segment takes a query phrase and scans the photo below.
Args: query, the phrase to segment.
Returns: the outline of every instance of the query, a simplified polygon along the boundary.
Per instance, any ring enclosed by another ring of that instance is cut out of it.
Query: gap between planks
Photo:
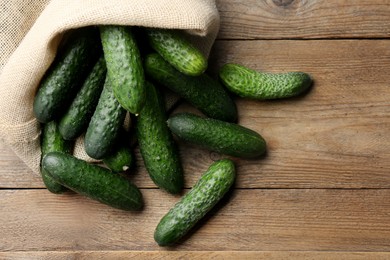
[[[320,251],[187,251],[181,252],[169,251],[171,252],[163,251],[87,251],[48,251],[8,252],[0,252],[0,258],[6,260],[20,260],[24,259],[35,260],[58,260],[77,259],[81,260],[86,259],[97,259],[101,260],[122,259],[137,259],[141,260],[160,259],[167,259],[171,260],[180,259],[211,259],[216,260],[221,259],[225,260],[248,259],[280,259],[297,260],[306,259],[329,260],[333,259],[356,260],[364,260],[369,259],[382,260],[386,260],[390,258],[390,252],[342,252]]]

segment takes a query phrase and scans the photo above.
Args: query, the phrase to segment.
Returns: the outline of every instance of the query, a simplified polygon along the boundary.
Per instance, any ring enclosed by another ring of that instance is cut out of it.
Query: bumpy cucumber
[[[205,118],[189,113],[179,113],[170,117],[167,122],[171,131],[181,139],[188,142],[202,147],[209,150],[236,157],[249,158],[254,158],[263,154],[266,150],[266,144],[264,139],[256,132],[240,125],[209,118]]]
[[[178,70],[186,75],[195,76],[202,74],[206,70],[207,66],[207,60],[205,56],[186,39],[181,31],[177,30],[160,29],[156,29],[148,28],[146,32],[149,42],[152,48],[158,53],[167,61]]]
[[[213,163],[205,173],[201,177],[191,190],[161,219],[155,231],[154,236],[155,241],[161,246],[165,246],[170,245],[177,241],[181,238],[201,219],[213,208],[218,201],[220,201],[233,184],[235,179],[235,168],[233,162],[227,158]]]
[[[117,143],[112,152],[102,159],[103,163],[110,169],[115,172],[122,172],[127,170],[133,165],[134,161],[134,156],[131,150],[130,144],[126,142],[117,142]]]
[[[113,93],[109,77],[106,77],[105,84],[94,113],[88,126],[85,136],[84,144],[86,153],[91,157],[97,159],[101,159],[106,156],[111,152],[120,133],[126,115],[126,111],[118,102]]]
[[[207,116],[225,121],[234,122],[237,120],[237,110],[234,102],[219,82],[213,79],[205,73],[199,76],[188,76],[183,74],[177,70],[167,62],[157,53],[153,53],[148,55],[145,60],[145,72],[155,80],[179,95]]]
[[[106,67],[104,58],[102,56],[94,66],[88,75],[81,88],[65,113],[59,121],[59,130],[64,139],[68,140],[72,140],[78,137],[85,131],[94,112],[103,88],[106,76]]]
[[[224,85],[232,92],[242,97],[257,99],[275,99],[292,97],[298,95],[303,92],[311,86],[312,80],[309,74],[302,72],[274,73],[270,73],[260,72],[253,70],[241,65],[228,63],[224,65],[220,70],[219,75]]]
[[[113,91],[120,104],[128,111],[134,114],[138,114],[145,102],[145,82],[142,62],[135,38],[129,27],[119,26],[100,26],[100,32],[104,54],[107,66],[107,72],[112,82]]]
[[[136,126],[136,132],[142,157],[146,168],[151,178],[157,186],[173,194],[179,193],[183,187],[183,172],[179,155],[171,134],[166,124],[166,115],[163,104],[157,91],[151,83],[147,82],[146,84],[147,92],[147,100],[137,119]]]
[[[52,121],[47,123],[42,126],[41,145],[41,160],[47,153],[56,151],[61,152],[70,153],[73,145],[73,143],[69,141],[64,140],[59,132],[57,123],[54,121]],[[64,186],[55,181],[43,167],[40,168],[43,181],[46,187],[50,192],[58,194],[63,192],[67,190]]]
[[[75,95],[83,80],[88,69],[93,65],[100,53],[96,31],[91,28],[83,28],[74,32],[69,38],[62,51],[60,51],[42,80],[34,100],[33,107],[34,114],[38,121],[45,123],[57,118],[61,115],[65,107],[67,107]]]
[[[142,194],[137,187],[122,176],[118,174],[113,174],[110,170],[97,165],[90,164],[83,160],[78,159],[71,155],[59,152],[50,152],[44,156],[42,163],[43,168],[51,175],[54,180],[66,187],[78,193],[113,207],[125,210],[140,210],[143,206]]]

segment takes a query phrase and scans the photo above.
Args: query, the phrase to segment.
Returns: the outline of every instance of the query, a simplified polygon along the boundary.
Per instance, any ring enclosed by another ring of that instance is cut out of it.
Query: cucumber
[[[42,125],[41,146],[41,162],[42,164],[42,159],[47,153],[56,151],[59,152],[71,153],[72,148],[74,143],[63,139],[58,129],[58,125],[56,121],[52,121]],[[51,192],[57,194],[62,193],[67,190],[66,188],[54,180],[44,168],[41,165],[40,170],[42,179],[47,189]]]
[[[182,32],[178,30],[167,29],[147,28],[146,33],[150,46],[175,68],[184,74],[191,76],[197,76],[203,73],[207,68],[207,60],[205,56],[195,47],[187,40]]]
[[[103,88],[106,76],[106,67],[104,58],[102,56],[96,63],[88,75],[80,90],[65,113],[59,121],[59,130],[64,139],[68,140],[72,140],[78,137],[86,130],[99,100],[99,98]]]
[[[109,154],[112,150],[117,140],[124,122],[126,111],[118,102],[113,93],[109,77],[106,77],[104,86],[94,113],[86,131],[84,143],[86,153],[91,157],[95,159],[101,159]]]
[[[146,74],[155,80],[179,95],[192,105],[197,108],[204,114],[209,117],[225,121],[233,122],[237,121],[237,110],[234,102],[219,82],[215,80],[206,74],[203,74],[199,76],[188,76],[181,73],[168,63],[157,53],[148,54],[144,63]]]
[[[226,193],[231,187],[235,179],[235,167],[232,161],[228,159],[224,159],[214,162],[209,168],[201,177],[191,190],[186,194],[182,198],[160,221],[155,230],[154,235],[155,241],[161,246],[167,246],[174,243],[180,239],[191,230],[191,228],[213,208],[217,202],[221,200]]]
[[[108,77],[110,77],[114,94],[122,106],[131,113],[138,114],[142,108],[146,97],[144,84],[145,82],[142,62],[139,50],[135,39],[131,30],[131,28],[123,26],[100,26],[100,32],[104,55],[106,60]]]
[[[71,155],[60,152],[50,152],[44,156],[42,163],[43,167],[52,177],[56,181],[66,187],[76,192],[110,206],[116,208],[124,210],[140,210],[143,206],[142,194],[138,188],[128,180],[119,174],[113,174],[110,170],[100,166],[91,164],[83,160],[77,158]]]
[[[229,63],[221,67],[219,74],[220,78],[224,85],[232,92],[242,97],[261,100],[268,99],[275,99],[286,98],[296,96],[308,89],[312,85],[312,80],[309,74],[303,72],[271,73],[259,72],[238,64]]]
[[[266,141],[256,132],[237,124],[231,123],[209,118],[205,118],[189,113],[179,113],[170,117],[167,121],[169,127],[172,132],[181,139],[185,141],[199,146],[209,150],[236,157],[247,158],[255,158],[265,153],[266,149]]]
[[[113,151],[105,157],[102,160],[105,165],[114,172],[121,172],[126,171],[130,168],[131,168],[134,162],[134,156],[131,150],[130,144],[126,142],[117,142],[116,147],[114,147]]]
[[[146,168],[153,182],[159,187],[173,194],[179,193],[183,187],[183,171],[177,148],[176,147],[171,134],[166,124],[167,119],[163,104],[160,98],[161,96],[150,82],[146,82],[147,96],[147,100],[137,119],[136,126],[136,132],[141,154]]]
[[[89,27],[76,30],[69,38],[64,47],[59,53],[46,73],[41,81],[39,88],[34,99],[33,108],[34,115],[39,122],[46,123],[59,117],[63,111],[71,102],[81,85],[86,73],[96,60],[101,51],[98,44],[94,29]]]

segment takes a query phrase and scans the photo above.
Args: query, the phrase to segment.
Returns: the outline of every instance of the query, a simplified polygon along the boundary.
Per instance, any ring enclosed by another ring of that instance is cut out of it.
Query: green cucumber
[[[155,230],[154,237],[155,241],[161,246],[166,246],[171,245],[180,239],[191,230],[191,228],[211,210],[223,197],[229,190],[234,182],[235,178],[235,167],[233,162],[228,159],[225,159],[214,162],[209,168],[201,177],[191,190],[181,198],[181,199],[160,221]]]
[[[88,75],[80,90],[65,113],[59,121],[59,130],[64,139],[68,140],[72,140],[78,137],[86,130],[99,100],[99,98],[103,88],[106,76],[106,67],[104,58],[102,56],[96,63]]]
[[[124,177],[118,174],[113,174],[110,170],[100,166],[92,164],[68,154],[57,152],[50,152],[44,156],[42,163],[43,167],[52,177],[56,181],[66,187],[76,192],[110,206],[116,208],[124,210],[140,210],[143,206],[143,201],[141,192],[137,187]]]
[[[113,93],[109,77],[106,77],[104,86],[94,113],[88,126],[85,136],[84,144],[86,153],[91,157],[95,159],[101,159],[109,154],[112,150],[117,140],[124,122],[126,111],[118,102]]]
[[[91,28],[83,28],[75,31],[68,39],[63,49],[60,51],[41,81],[39,88],[34,99],[33,110],[35,116],[39,122],[46,123],[59,117],[63,111],[70,103],[79,89],[87,71],[93,64],[100,53],[99,47],[95,31]]]
[[[131,113],[138,114],[142,108],[146,97],[144,84],[145,82],[142,62],[139,50],[131,28],[123,26],[108,25],[100,27],[100,32],[102,44],[107,66],[107,72],[112,82],[113,93],[123,107]]]
[[[147,100],[137,119],[136,126],[136,132],[141,154],[146,168],[151,178],[157,186],[173,194],[179,193],[183,187],[183,172],[181,163],[177,149],[172,136],[166,124],[167,117],[164,108],[164,104],[162,103],[161,96],[150,82],[146,82],[147,94]]]
[[[195,47],[187,40],[182,32],[178,30],[167,29],[147,28],[146,32],[149,42],[152,48],[158,53],[168,62],[178,70],[184,74],[191,76],[197,76],[203,73],[207,68],[207,60],[205,56]]]
[[[42,159],[47,153],[56,151],[59,152],[71,153],[73,142],[68,141],[63,139],[58,129],[58,125],[56,121],[52,121],[42,125],[41,146],[41,163]],[[54,180],[45,169],[41,166],[40,170],[43,182],[48,190],[53,193],[57,194],[62,193],[67,190],[66,188]]]
[[[134,156],[131,150],[130,144],[122,141],[123,142],[117,142],[116,147],[114,147],[113,151],[105,157],[102,160],[105,165],[114,172],[121,172],[126,171],[130,168],[131,168],[134,162]]]
[[[181,73],[168,63],[157,53],[147,55],[144,64],[147,75],[179,95],[207,116],[225,121],[234,122],[237,120],[237,110],[234,102],[220,83],[206,74],[203,74],[199,76],[188,76]]]
[[[286,98],[296,96],[308,89],[312,85],[312,80],[309,74],[302,72],[272,73],[260,72],[253,70],[241,65],[229,63],[224,65],[220,70],[219,75],[222,82],[230,91],[242,97],[261,100],[266,99],[275,99]]]
[[[256,132],[237,124],[231,123],[209,118],[205,118],[189,113],[179,113],[170,117],[167,122],[170,129],[176,136],[185,141],[202,147],[209,150],[236,157],[247,158],[255,158],[265,153],[266,149],[266,141]]]

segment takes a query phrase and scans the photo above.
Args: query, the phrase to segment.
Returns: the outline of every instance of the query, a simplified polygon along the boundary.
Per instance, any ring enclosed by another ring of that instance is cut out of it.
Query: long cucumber
[[[57,152],[50,152],[44,156],[42,163],[43,168],[51,175],[54,180],[66,187],[76,192],[110,206],[124,210],[140,210],[143,206],[143,201],[141,192],[137,187],[124,177],[118,174],[113,174],[110,170],[100,166],[92,164],[68,154]]]
[[[201,177],[191,190],[181,198],[181,199],[160,221],[155,230],[154,237],[155,241],[161,246],[166,246],[171,245],[180,239],[191,230],[191,228],[211,210],[215,206],[217,202],[221,200],[226,193],[231,187],[235,179],[235,167],[232,161],[228,159],[224,159],[213,163],[205,173]]]

